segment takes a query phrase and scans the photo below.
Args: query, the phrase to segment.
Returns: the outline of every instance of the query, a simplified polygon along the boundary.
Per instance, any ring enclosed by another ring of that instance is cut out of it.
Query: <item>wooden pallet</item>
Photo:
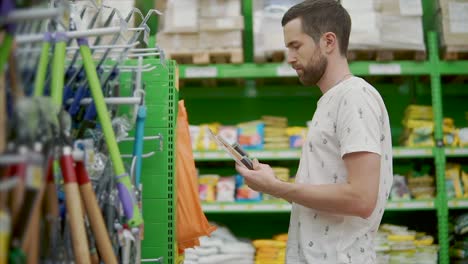
[[[463,45],[465,46],[445,46],[442,51],[444,61],[445,60],[468,60],[468,45]]]
[[[255,62],[259,63],[274,62],[278,63],[283,62],[287,59],[286,56],[287,56],[285,50],[277,50],[273,51],[265,51],[264,53],[256,55],[255,58]]]
[[[238,64],[243,63],[243,49],[214,49],[212,50],[188,51],[187,50],[175,51],[165,51],[166,58],[176,60],[180,64],[208,64],[212,63],[216,64],[223,63],[229,63]]]
[[[349,50],[348,53],[348,61],[383,61],[404,60],[408,60],[421,61],[425,60],[427,56],[426,51],[410,50]]]

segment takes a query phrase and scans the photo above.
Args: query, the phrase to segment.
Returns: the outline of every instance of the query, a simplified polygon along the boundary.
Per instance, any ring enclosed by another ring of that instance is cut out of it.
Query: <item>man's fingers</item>
[[[260,168],[260,161],[259,163],[258,159],[254,158],[252,161],[254,171],[255,170],[259,170]]]

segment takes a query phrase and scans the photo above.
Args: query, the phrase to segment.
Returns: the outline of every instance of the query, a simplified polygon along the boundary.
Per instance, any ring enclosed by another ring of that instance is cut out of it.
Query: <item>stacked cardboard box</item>
[[[377,0],[342,0],[341,3],[343,7],[347,10],[352,20],[352,24],[349,42],[349,50],[361,50],[374,49],[378,47],[380,43],[380,34],[379,23],[380,15],[378,11],[379,8]]]
[[[438,20],[438,30],[440,33],[440,38],[442,46],[450,47],[451,50],[457,51],[468,51],[468,0],[439,0],[439,6],[437,14]]]
[[[423,14],[421,0],[407,0],[403,1],[397,0],[380,0],[380,42],[379,46],[384,49],[401,50],[425,50],[424,37],[422,19]]]
[[[256,62],[264,62],[270,58],[274,61],[281,61],[285,59],[285,53],[286,51],[283,34],[283,30],[281,24],[281,20],[285,12],[293,5],[303,1],[297,0],[284,0],[280,1],[268,0],[255,0],[254,24],[254,54]]]
[[[170,0],[167,1],[161,25],[157,38],[158,45],[168,54],[182,53],[195,54],[203,52],[210,54],[222,51],[234,51],[242,53],[242,31],[244,27],[244,21],[241,12],[240,0]]]
[[[404,1],[396,0],[342,0],[341,3],[350,14],[352,21],[352,28],[350,36],[349,50],[380,49],[403,50],[425,50],[422,20],[422,9],[421,0],[408,0]]]

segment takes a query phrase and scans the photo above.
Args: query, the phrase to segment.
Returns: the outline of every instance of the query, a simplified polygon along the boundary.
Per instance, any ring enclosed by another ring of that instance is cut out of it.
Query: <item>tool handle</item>
[[[45,198],[46,199],[45,204],[45,208],[46,216],[54,219],[58,217],[59,215],[59,211],[58,198],[56,186],[54,181],[53,166],[54,161],[53,159],[49,159],[47,170],[46,187],[46,192],[47,194]]]
[[[129,176],[126,173],[112,126],[107,107],[104,101],[104,98],[101,87],[92,58],[90,50],[86,43],[82,40],[80,44],[80,50],[93,99],[96,106],[98,116],[104,135],[105,140],[109,151],[116,175],[119,177],[117,187],[119,191],[119,197],[124,207],[124,212],[130,226],[135,227],[140,225],[143,221],[141,214],[136,201]]]
[[[72,238],[73,250],[76,263],[81,264],[90,264],[90,256],[89,247],[87,239],[83,216],[83,212],[81,206],[81,199],[77,183],[77,179],[73,165],[73,159],[71,155],[71,150],[67,148],[66,153],[60,158],[60,162],[63,176],[65,182],[64,186],[66,198],[66,204]]]
[[[51,94],[52,100],[57,106],[62,107],[63,97],[64,79],[65,73],[65,68],[66,42],[66,35],[63,33],[56,33],[56,41],[54,49],[54,55],[52,65],[52,71]]]
[[[3,41],[0,48],[0,72],[4,72],[4,66],[5,66],[9,56],[11,48],[12,48],[13,44],[13,35],[8,33],[4,35]]]
[[[40,227],[41,209],[42,202],[44,198],[44,186],[42,186],[38,196],[36,203],[32,211],[30,222],[28,226],[28,230],[26,231],[25,238],[27,238],[23,241],[23,245],[22,247],[26,253],[27,257],[27,263],[32,264],[39,263],[39,249]]]
[[[0,209],[0,263],[3,264],[8,263],[8,258],[10,242],[11,228],[11,218],[7,211]]]
[[[134,174],[135,176],[135,183],[134,181],[135,186],[139,186],[140,182],[141,172],[142,160],[142,156],[144,140],[144,127],[146,116],[146,106],[142,105],[138,107],[138,109],[136,122],[135,133],[134,152],[133,154],[136,158],[136,162]]]
[[[19,215],[23,204],[25,192],[25,184],[26,164],[24,163],[20,163],[15,166],[15,174],[10,175],[13,177],[18,177],[19,182],[17,183],[15,187],[10,193],[11,197],[10,196],[11,205],[10,205],[13,223],[17,223],[19,221],[23,221],[24,219],[23,220],[19,219]]]
[[[80,105],[81,99],[83,99],[85,95],[87,87],[87,85],[86,84],[78,87],[77,91],[75,92],[73,101],[70,106],[69,111],[70,115],[74,116],[78,113],[80,109]]]
[[[50,42],[46,40],[45,40],[42,45],[41,54],[40,53],[39,64],[36,73],[34,87],[34,96],[39,97],[37,96],[42,96],[44,95],[45,81],[47,73],[48,62],[49,58]],[[45,32],[45,36],[50,38],[50,34]]]
[[[83,200],[84,204],[91,226],[94,236],[96,240],[99,253],[103,261],[107,264],[118,263],[112,247],[102,214],[98,205],[96,197],[90,181],[85,167],[82,161],[77,161],[75,165],[75,169],[77,174],[77,178],[79,185],[80,193]]]

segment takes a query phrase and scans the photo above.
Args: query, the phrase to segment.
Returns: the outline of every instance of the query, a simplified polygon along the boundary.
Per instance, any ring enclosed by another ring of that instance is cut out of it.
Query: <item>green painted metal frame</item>
[[[159,142],[151,141],[145,141],[143,151],[146,153],[152,151],[156,152],[153,156],[143,159],[142,182],[143,193],[142,198],[142,212],[145,223],[144,239],[142,243],[142,259],[157,258],[163,256],[165,264],[175,264],[177,254],[176,249],[176,186],[175,167],[176,154],[175,150],[176,136],[176,121],[178,108],[177,70],[175,61],[167,61],[163,67],[158,59],[144,59],[143,64],[150,64],[156,67],[153,71],[144,73],[142,78],[145,85],[145,102],[148,114],[144,130],[145,136],[162,135],[162,151]],[[120,79],[120,84],[123,96],[131,96],[132,74],[128,72],[122,72]],[[122,153],[132,153],[132,142],[123,142],[118,145]],[[119,108],[119,114],[133,115],[133,106],[123,106]],[[125,65],[137,66],[137,60],[127,60]],[[133,130],[128,133],[133,136],[135,132]]]

